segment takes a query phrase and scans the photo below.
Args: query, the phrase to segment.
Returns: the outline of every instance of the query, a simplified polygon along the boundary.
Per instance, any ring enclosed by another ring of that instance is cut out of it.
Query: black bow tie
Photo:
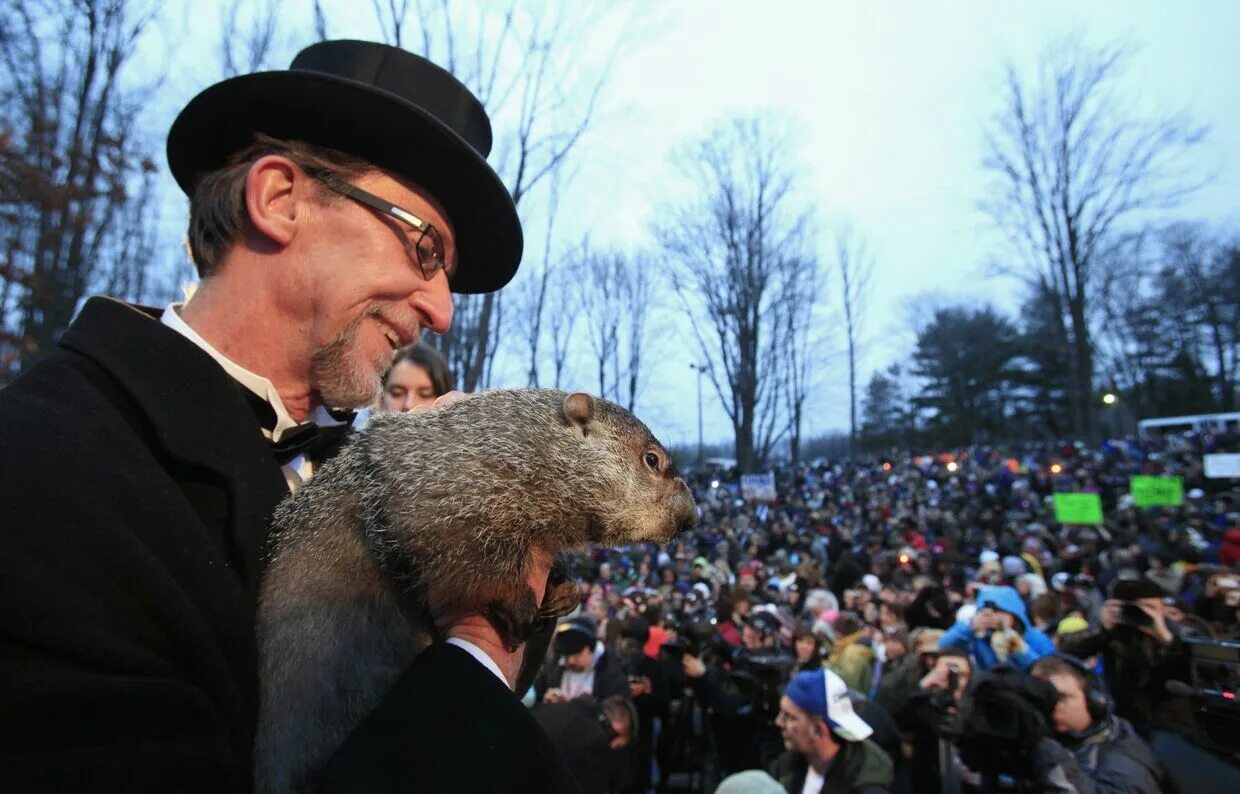
[[[283,433],[279,442],[271,441],[271,449],[281,467],[299,455],[304,455],[313,463],[318,464],[335,455],[349,436],[355,414],[347,411],[336,411],[329,409],[328,413],[341,424],[330,426],[322,426],[309,422],[290,428]],[[247,388],[239,385],[243,395],[262,427],[270,433],[274,431],[277,421],[276,414],[270,403]]]
[[[353,427],[347,423],[329,426],[322,426],[312,423],[307,423],[288,429],[282,435],[280,441],[271,443],[271,450],[282,467],[300,454],[315,464],[321,463],[335,455],[351,434]]]

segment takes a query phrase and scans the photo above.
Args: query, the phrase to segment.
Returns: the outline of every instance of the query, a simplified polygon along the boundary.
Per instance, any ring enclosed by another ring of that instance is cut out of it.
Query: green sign
[[[1130,491],[1135,507],[1176,506],[1183,504],[1182,477],[1132,476],[1130,482]]]
[[[1103,516],[1100,495],[1092,493],[1055,493],[1054,498],[1054,504],[1056,520],[1062,524],[1089,525],[1099,525],[1103,523]]]

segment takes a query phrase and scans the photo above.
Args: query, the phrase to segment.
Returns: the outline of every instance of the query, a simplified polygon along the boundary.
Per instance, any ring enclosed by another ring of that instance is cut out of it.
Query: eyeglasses
[[[444,270],[450,279],[453,272],[445,263],[445,246],[439,231],[432,225],[406,210],[386,200],[353,185],[336,179],[320,177],[320,181],[328,188],[369,208],[408,224],[420,233],[415,241],[402,234],[407,252],[417,261],[425,280],[430,281],[439,270]]]

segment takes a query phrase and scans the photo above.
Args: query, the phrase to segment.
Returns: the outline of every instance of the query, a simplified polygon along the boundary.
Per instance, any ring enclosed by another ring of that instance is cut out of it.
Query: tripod
[[[717,749],[708,714],[689,687],[684,687],[680,701],[674,704],[659,741],[659,794],[675,792],[701,792],[709,794],[715,790],[719,781]]]

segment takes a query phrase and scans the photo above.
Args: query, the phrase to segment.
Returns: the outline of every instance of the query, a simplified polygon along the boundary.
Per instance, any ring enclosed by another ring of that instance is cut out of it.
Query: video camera
[[[713,647],[716,626],[714,618],[702,614],[681,616],[671,624],[676,632],[676,638],[663,643],[659,651],[675,659],[681,659],[686,654],[702,659]]]
[[[728,680],[734,690],[749,702],[756,717],[772,723],[779,712],[779,706],[783,691],[795,664],[795,659],[773,649],[768,652],[747,653],[729,674]]]
[[[1058,700],[1058,693],[1050,683],[1031,677],[1012,668],[1000,666],[977,675],[966,692],[955,722],[945,731],[958,743],[962,760],[967,767],[985,776],[1005,775],[1018,780],[1033,778],[1032,752],[1040,739],[1049,735],[1052,713]]]
[[[1210,748],[1231,756],[1240,754],[1240,643],[1199,638],[1186,638],[1184,642],[1188,653],[1192,682],[1192,691],[1188,693],[1196,699],[1197,709],[1194,714],[1200,741]]]

